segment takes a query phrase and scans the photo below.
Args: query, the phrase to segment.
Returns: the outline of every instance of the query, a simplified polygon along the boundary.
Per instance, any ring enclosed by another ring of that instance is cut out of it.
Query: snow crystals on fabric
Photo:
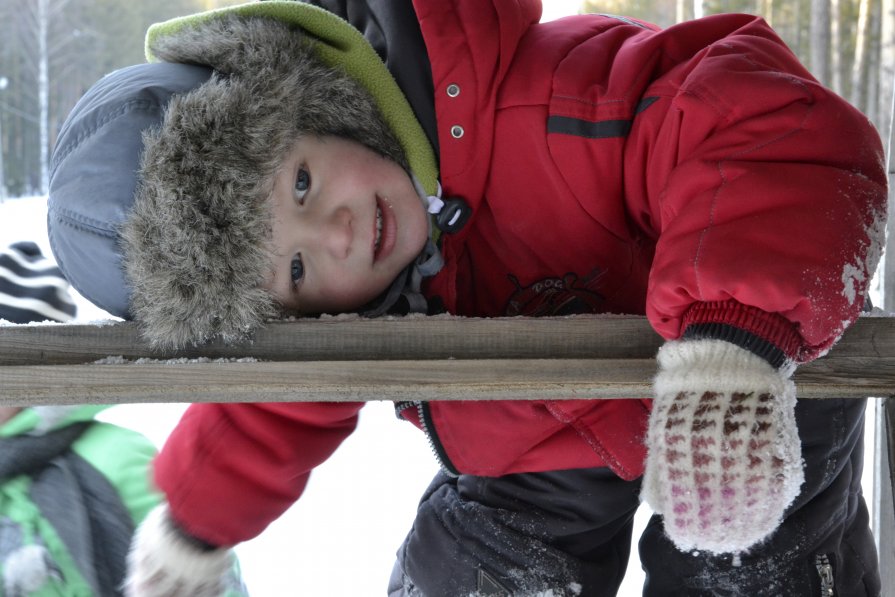
[[[881,256],[885,237],[886,217],[886,212],[882,210],[874,215],[873,219],[864,231],[868,242],[860,244],[863,257],[860,253],[844,265],[841,277],[843,287],[842,294],[852,306],[858,297],[858,293],[863,291],[869,276],[875,271]]]

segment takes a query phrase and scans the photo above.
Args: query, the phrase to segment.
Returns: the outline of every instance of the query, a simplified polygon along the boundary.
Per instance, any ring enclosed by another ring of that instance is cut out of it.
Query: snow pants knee
[[[388,588],[390,597],[553,596],[613,597],[617,592],[628,563],[634,514],[639,504],[639,481],[623,481],[606,468],[519,474],[496,478],[437,475],[421,499],[415,523],[400,549]],[[679,552],[664,534],[661,517],[653,516],[639,542],[640,558],[646,574],[644,597],[757,596],[814,597],[830,587],[837,597],[878,597],[880,590],[877,558],[861,488],[865,400],[802,400],[797,407],[797,419],[803,446],[806,481],[780,528],[766,541],[738,557]]]
[[[389,587],[391,597],[506,596],[546,594],[556,597],[614,595],[624,575],[629,557],[634,514],[638,506],[638,483],[624,481],[602,468],[513,475],[497,478],[437,475],[421,500],[414,526],[400,549]]]

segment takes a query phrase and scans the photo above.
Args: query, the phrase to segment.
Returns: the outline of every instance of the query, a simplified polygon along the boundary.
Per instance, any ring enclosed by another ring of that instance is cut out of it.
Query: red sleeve
[[[241,404],[195,404],[190,406],[155,461],[155,480],[167,497],[174,518],[185,531],[213,545],[232,545],[255,537],[292,505],[302,494],[312,469],[328,458],[356,426],[361,403],[245,403]]]
[[[817,84],[773,32],[758,18],[705,49],[652,85],[645,95],[662,98],[642,115],[648,119],[654,107],[663,115],[661,123],[649,119],[651,146],[632,144],[627,153],[647,157],[628,177],[642,175],[649,203],[646,211],[658,240],[649,283],[647,314],[656,330],[667,338],[679,338],[687,326],[715,324],[738,326],[773,343],[798,363],[809,360],[827,351],[860,312],[864,296],[880,254],[886,211],[886,183],[880,139],[868,119],[839,97]]]

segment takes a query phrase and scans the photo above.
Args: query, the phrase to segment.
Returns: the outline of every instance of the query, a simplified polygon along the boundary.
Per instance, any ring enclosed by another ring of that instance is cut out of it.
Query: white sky
[[[581,5],[581,0],[543,0],[542,4],[543,6],[541,22],[545,22],[576,13]]]

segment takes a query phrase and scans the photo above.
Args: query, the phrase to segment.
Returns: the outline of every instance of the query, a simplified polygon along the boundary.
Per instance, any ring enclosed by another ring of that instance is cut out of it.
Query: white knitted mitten
[[[798,494],[804,478],[801,457],[801,446],[795,422],[795,388],[787,373],[778,371],[763,359],[731,343],[714,339],[666,342],[657,355],[659,371],[654,383],[655,398],[648,431],[648,454],[641,495],[654,511],[663,515],[666,534],[681,551],[704,550],[717,554],[742,552],[769,536],[780,524],[785,510]]]
[[[129,597],[217,597],[226,591],[226,578],[233,565],[233,556],[230,549],[222,548],[206,552],[186,538],[173,524],[169,516],[167,504],[161,504],[151,511],[137,529],[128,556],[128,570],[125,582],[125,594]]]

